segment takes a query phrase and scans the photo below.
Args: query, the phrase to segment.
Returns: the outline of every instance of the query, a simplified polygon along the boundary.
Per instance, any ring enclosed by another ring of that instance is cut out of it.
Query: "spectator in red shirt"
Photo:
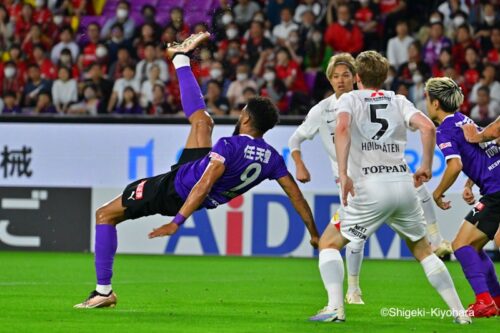
[[[287,90],[285,85],[282,80],[277,77],[275,70],[272,66],[267,66],[264,72],[263,77],[263,81],[260,86],[260,95],[268,97],[277,105],[281,113],[286,113],[288,110],[288,102],[286,98],[286,94]]]
[[[452,56],[455,64],[461,68],[465,63],[465,51],[467,47],[472,46],[478,48],[480,46],[476,44],[472,38],[470,28],[468,24],[461,24],[457,29],[456,34],[456,38],[455,43],[452,49]]]
[[[53,63],[47,58],[45,48],[42,44],[35,44],[33,48],[33,61],[39,66],[41,73],[41,77],[44,79],[53,80],[57,79],[57,69]]]
[[[14,36],[16,43],[20,43],[24,40],[30,29],[33,23],[33,7],[29,4],[25,3],[22,8],[21,15],[17,18],[16,23]]]
[[[432,67],[432,76],[437,77],[442,77],[446,75],[444,75],[445,69],[451,66],[453,67],[454,65],[454,59],[452,56],[451,51],[449,48],[445,48],[441,50],[437,63]]]
[[[83,67],[87,67],[92,63],[97,61],[96,49],[100,41],[100,25],[95,22],[88,24],[86,34],[88,39],[85,45],[81,48],[82,50],[81,58]]]
[[[49,49],[51,46],[51,42],[49,38],[45,35],[42,32],[41,26],[39,24],[35,24],[31,26],[30,32],[26,36],[21,46],[22,50],[29,60],[29,61],[33,61],[33,49],[34,45],[39,44],[43,45],[45,49]]]
[[[249,31],[249,37],[246,44],[247,53],[249,58],[249,66],[254,67],[258,59],[261,52],[266,49],[273,48],[273,45],[269,39],[264,36],[265,27],[263,23],[256,21],[252,21]]]
[[[18,74],[22,78],[23,82],[26,80],[27,76],[27,64],[25,60],[24,59],[20,46],[16,44],[15,44],[13,45],[12,45],[9,51],[9,55],[10,61],[14,63],[17,69]]]
[[[487,61],[496,65],[500,65],[500,26],[497,26],[492,29],[490,38],[492,46],[492,49],[489,50],[487,54]]]
[[[35,9],[33,16],[34,23],[39,24],[41,27],[43,32],[45,33],[49,31],[49,24],[51,23],[52,19],[52,15],[51,11],[47,8],[47,0],[36,0],[35,3],[36,8]]]
[[[61,67],[64,67],[70,70],[71,77],[76,79],[77,80],[78,80],[80,76],[80,72],[77,64],[73,62],[72,54],[70,50],[71,49],[65,48],[61,51],[57,65],[58,69],[58,73]]]
[[[184,13],[181,7],[176,7],[171,10],[170,15],[171,22],[167,25],[172,27],[176,30],[178,39],[180,40],[184,40],[186,38],[190,35],[190,29],[188,25],[184,23]]]
[[[363,34],[359,28],[351,23],[351,16],[349,6],[345,4],[342,4],[337,7],[337,14],[338,18],[337,22],[330,24],[325,33],[324,40],[335,52],[346,52],[354,54],[358,53],[363,50]]]
[[[3,4],[8,8],[9,15],[11,22],[12,20],[14,24],[21,14],[22,9],[23,5],[21,1],[15,0],[4,0]]]
[[[383,32],[384,42],[383,49],[386,49],[386,44],[389,38],[393,37],[396,33],[395,32],[397,21],[406,19],[406,13],[407,5],[406,0],[375,0],[374,2],[379,4],[383,27],[384,27]]]
[[[364,36],[364,49],[380,49],[378,31],[378,20],[379,12],[377,6],[371,4],[370,0],[360,0],[360,6],[354,15],[354,19],[356,24],[361,30]]]
[[[275,70],[277,78],[281,79],[291,95],[289,110],[290,114],[303,114],[307,113],[310,102],[310,99],[308,95],[308,89],[304,78],[304,74],[297,62],[292,59],[289,51],[285,48],[280,48],[277,53]]]
[[[476,48],[472,46],[468,46],[465,51],[465,63],[462,67],[461,71],[464,79],[464,85],[467,91],[466,93],[470,92],[472,88],[480,79],[483,68],[478,54]]]
[[[140,31],[140,35],[134,42],[134,47],[135,47],[137,51],[137,55],[139,59],[144,59],[145,56],[144,51],[146,45],[151,43],[155,43],[156,45],[157,40],[155,36],[155,32],[154,27],[152,24],[147,23],[143,25],[142,24]]]
[[[9,13],[6,7],[2,4],[0,4],[0,50],[4,50],[8,48],[12,39],[14,31],[14,25],[11,18],[9,17]]]
[[[4,64],[3,78],[0,87],[0,95],[10,91],[15,92],[16,96],[16,104],[19,105],[21,100],[22,92],[24,85],[24,79],[18,70],[15,63],[11,61]]]
[[[108,73],[109,78],[114,81],[122,78],[122,74],[125,67],[130,66],[135,67],[135,63],[133,59],[130,54],[128,47],[123,46],[118,49],[117,55],[117,59],[110,67]]]

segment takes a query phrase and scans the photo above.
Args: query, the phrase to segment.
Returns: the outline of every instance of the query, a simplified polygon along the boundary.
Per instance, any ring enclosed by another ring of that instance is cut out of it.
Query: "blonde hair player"
[[[471,304],[468,310],[473,317],[487,317],[500,315],[500,287],[493,263],[483,249],[487,242],[496,238],[497,244],[500,243],[499,225],[500,221],[500,146],[493,141],[482,143],[468,143],[461,128],[467,124],[476,126],[472,120],[458,111],[459,106],[463,103],[464,97],[460,88],[451,78],[433,78],[427,82],[425,88],[427,109],[432,120],[439,125],[437,133],[437,143],[446,159],[446,169],[438,186],[433,193],[433,197],[436,203],[440,208],[445,210],[451,207],[449,201],[444,201],[444,194],[462,171],[469,177],[467,186],[478,185],[481,197],[474,207],[465,218],[453,242],[454,255],[460,263],[466,277],[476,296],[475,303]],[[475,200],[473,195],[467,200],[464,189],[464,198],[469,204],[473,204]]]
[[[302,158],[300,147],[303,141],[312,139],[319,134],[324,148],[330,158],[333,174],[337,180],[338,174],[336,163],[335,149],[332,138],[334,133],[328,126],[335,123],[335,116],[333,112],[333,106],[341,95],[354,89],[355,63],[355,59],[349,53],[341,53],[331,57],[326,71],[326,75],[334,90],[334,94],[322,100],[311,109],[303,123],[298,127],[289,139],[289,146],[296,169],[296,179],[304,184],[311,180],[310,174]],[[346,257],[348,277],[348,290],[346,296],[346,302],[350,304],[364,304],[361,291],[359,284],[359,275],[363,258],[364,248],[364,242],[349,243],[346,252]],[[320,258],[319,263],[319,269],[324,282],[323,276],[329,273],[322,268],[321,253],[330,249],[331,229],[339,226],[338,212],[332,218],[319,241]]]
[[[332,230],[332,248],[330,252],[328,284],[331,288],[331,302],[326,310],[311,318],[311,320],[341,322],[346,320],[343,299],[343,287],[344,267],[340,251],[347,243],[364,241],[385,222],[403,237],[414,256],[421,264],[429,281],[453,312],[456,323],[467,324],[471,322],[464,309],[459,298],[450,275],[444,263],[433,253],[426,236],[425,220],[422,209],[419,204],[414,182],[426,182],[431,178],[435,139],[435,128],[430,120],[403,96],[380,89],[386,78],[389,65],[387,60],[374,50],[361,53],[356,59],[356,79],[360,90],[342,95],[335,107],[337,118],[335,134],[335,144],[342,198],[342,205],[340,211],[340,231]],[[407,138],[407,129],[418,130],[421,134],[423,149],[422,165],[412,177],[404,157]]]

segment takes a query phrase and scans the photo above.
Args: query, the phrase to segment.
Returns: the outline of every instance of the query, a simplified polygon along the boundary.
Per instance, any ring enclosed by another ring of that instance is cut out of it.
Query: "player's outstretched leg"
[[[330,223],[325,230],[319,242],[319,268],[321,277],[328,296],[328,304],[315,315],[308,319],[312,321],[331,322],[341,322],[345,321],[345,316],[343,298],[343,290],[344,266],[340,251],[348,242],[340,233],[336,228],[334,224]]]
[[[181,101],[183,110],[191,125],[191,130],[187,140],[185,148],[210,148],[212,145],[211,138],[214,121],[206,111],[207,110],[201,90],[191,69],[189,54],[199,45],[208,39],[211,35],[207,32],[201,32],[188,37],[182,44],[169,45],[166,52],[167,57],[171,59],[176,70],[180,89]]]
[[[427,225],[427,232],[429,241],[431,245],[432,251],[439,257],[449,256],[452,252],[451,243],[443,238],[440,232],[436,216],[432,198],[425,184],[423,184],[417,188],[417,194],[422,208],[424,213],[424,217]]]
[[[467,315],[457,293],[452,279],[444,263],[433,253],[426,237],[424,237],[419,240],[414,242],[409,240],[406,241],[409,248],[412,252],[417,260],[420,262],[429,281],[446,303],[452,312],[455,318],[454,321],[459,324],[470,324],[472,319]]]
[[[464,221],[453,243],[454,252],[457,259],[460,263],[464,273],[476,296],[476,302],[470,305],[468,309],[474,317],[487,317],[494,316],[498,313],[497,305],[500,300],[500,289],[494,267],[489,258],[482,249],[484,245],[488,242],[487,236],[472,224],[466,221]]]
[[[119,197],[99,208],[96,212],[95,245],[95,266],[97,281],[96,289],[90,293],[89,297],[84,301],[74,306],[76,308],[91,308],[114,307],[117,302],[117,295],[112,291],[111,281],[113,270],[114,257],[116,253],[117,245],[117,238],[116,225],[125,219],[124,213],[125,209],[122,205],[122,199],[120,195]]]

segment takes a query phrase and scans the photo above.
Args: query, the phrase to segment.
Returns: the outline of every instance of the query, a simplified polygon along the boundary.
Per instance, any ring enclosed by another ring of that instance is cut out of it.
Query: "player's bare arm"
[[[223,174],[225,170],[225,167],[223,163],[219,161],[211,161],[208,165],[200,180],[196,184],[191,191],[186,200],[179,213],[182,218],[186,219],[190,216],[200,207],[215,183]],[[170,235],[174,234],[179,229],[179,224],[174,221],[153,230],[149,235],[149,238],[152,238]]]
[[[349,192],[353,197],[355,194],[352,179],[347,174],[348,159],[351,141],[350,125],[351,121],[350,113],[342,112],[338,114],[336,130],[335,131],[335,146],[337,157],[339,172],[339,179],[342,195],[342,202],[344,206],[347,206],[347,199]]]
[[[471,143],[476,143],[492,141],[500,138],[500,117],[499,117],[480,132],[475,124],[466,124],[462,127],[463,132],[464,130],[464,135],[467,141]]]
[[[466,182],[464,186],[464,191],[463,189],[462,197],[465,202],[470,205],[473,205],[475,202],[475,197],[472,191],[473,185],[474,187],[474,182],[469,178]]]
[[[308,204],[299,188],[290,173],[289,175],[282,177],[277,180],[280,185],[283,189],[289,198],[293,205],[295,209],[301,217],[303,221],[307,228],[311,238],[310,242],[313,247],[317,248],[319,240],[319,234],[317,230],[311,210]]]
[[[300,150],[294,150],[291,154],[293,160],[296,167],[296,179],[302,183],[306,183],[310,181],[311,177],[309,172],[302,158]]]
[[[433,193],[434,200],[439,207],[444,210],[451,208],[451,201],[443,201],[444,195],[447,190],[451,187],[459,175],[462,170],[462,163],[460,158],[452,158],[447,161],[446,168],[442,178],[438,186]]]
[[[414,182],[417,187],[430,180],[432,176],[432,162],[434,154],[434,149],[436,142],[436,130],[434,125],[431,120],[421,113],[417,113],[411,117],[410,122],[410,126],[420,131],[421,136],[421,140],[423,148],[423,153],[422,162],[420,167],[414,174]]]

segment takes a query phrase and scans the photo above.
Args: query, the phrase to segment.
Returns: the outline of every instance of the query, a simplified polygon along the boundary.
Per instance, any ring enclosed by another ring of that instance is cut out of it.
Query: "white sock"
[[[173,64],[175,69],[177,69],[181,67],[190,66],[190,58],[187,56],[183,54],[177,54],[172,61]]]
[[[324,249],[319,252],[319,270],[326,290],[328,295],[328,306],[333,309],[343,306],[343,289],[344,267],[342,258],[339,251],[335,249]]]
[[[112,285],[98,285],[100,284],[96,285],[96,291],[99,293],[104,295],[108,295],[112,290]]]
[[[417,193],[424,213],[424,217],[427,224],[427,231],[428,237],[430,244],[434,247],[438,247],[443,240],[442,236],[440,233],[438,225],[432,198],[428,190],[425,185],[421,185],[417,190]]]
[[[364,255],[364,246],[365,242],[359,242],[357,243],[353,242],[349,242],[346,247],[346,262],[348,277],[348,294],[358,290],[359,291],[361,290],[359,284],[359,278],[361,266]]]
[[[431,285],[436,289],[451,310],[455,312],[457,316],[464,308],[455,289],[453,281],[445,265],[435,254],[431,254],[431,255],[422,260],[421,264]]]

